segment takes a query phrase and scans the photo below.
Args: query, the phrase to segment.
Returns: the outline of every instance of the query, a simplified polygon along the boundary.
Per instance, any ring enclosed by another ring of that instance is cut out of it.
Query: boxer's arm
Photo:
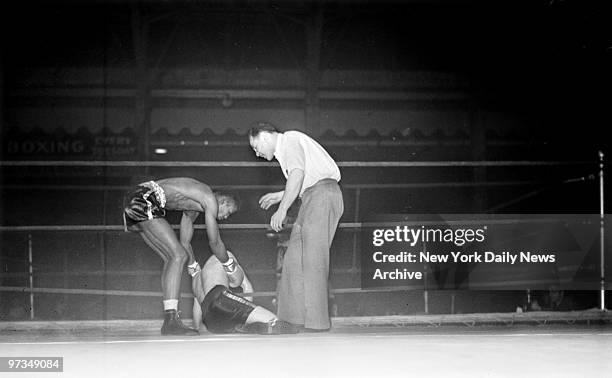
[[[200,212],[194,211],[183,211],[183,212],[180,224],[180,244],[184,247],[188,254],[188,266],[195,262],[195,259],[191,242],[194,232],[194,223]]]
[[[203,291],[201,279],[201,271],[192,277],[192,292],[194,297],[193,300],[193,311],[192,309],[193,327],[197,330],[199,330],[202,319],[202,311],[199,298],[198,293]]]
[[[242,274],[242,279],[239,285],[235,285],[232,287],[241,287],[243,291],[243,293],[252,293],[254,289],[253,288],[252,284],[249,279],[241,265],[236,257],[232,252],[228,251],[228,253],[229,257],[233,259],[236,265],[236,269],[239,270]],[[252,295],[248,297],[244,297],[247,299],[251,301],[253,301]]]
[[[192,315],[193,317],[193,322],[192,327],[197,330],[201,329],[200,328],[200,325],[202,321],[202,311],[201,306],[198,301],[194,296],[193,307]]]
[[[245,272],[244,275],[243,281],[240,286],[241,287],[242,287],[244,293],[253,293],[254,290],[252,284],[248,278],[248,277]],[[244,296],[244,298],[252,302],[253,302],[253,297],[251,296]]]
[[[236,287],[240,285],[242,281],[243,275],[242,269],[235,262],[235,260],[229,257],[227,250],[220,236],[218,226],[216,219],[217,210],[218,210],[215,199],[214,206],[210,205],[206,208],[205,215],[206,229],[211,250],[215,256],[221,263],[228,276],[231,287]]]
[[[216,199],[213,198],[214,204],[207,201],[205,209],[205,217],[206,231],[210,248],[213,253],[221,263],[227,263],[229,258],[225,245],[221,239],[216,218],[218,210],[218,207],[216,203]]]

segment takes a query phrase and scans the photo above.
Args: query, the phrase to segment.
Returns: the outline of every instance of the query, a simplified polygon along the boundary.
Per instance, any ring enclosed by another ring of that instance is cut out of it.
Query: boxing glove
[[[193,277],[199,272],[201,271],[201,268],[197,262],[196,260],[195,262],[187,266],[188,273]]]
[[[244,278],[244,272],[240,266],[236,263],[234,259],[230,257],[226,262],[222,264],[226,273],[228,277],[230,287],[237,287],[241,285]]]

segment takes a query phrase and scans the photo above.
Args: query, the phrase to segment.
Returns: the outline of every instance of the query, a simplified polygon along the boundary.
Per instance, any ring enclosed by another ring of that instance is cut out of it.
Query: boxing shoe
[[[194,336],[199,335],[199,332],[196,330],[188,327],[183,324],[177,311],[178,310],[165,310],[165,317],[163,325],[161,329],[161,335],[171,335]]]
[[[281,320],[277,319],[270,322],[266,323],[268,327],[265,334],[293,334],[298,333],[298,329],[291,323]]]
[[[298,333],[297,328],[291,323],[276,319],[266,323],[262,322],[257,322],[251,323],[236,327],[236,331],[244,333],[251,333],[263,335],[272,335],[289,334],[293,334]]]

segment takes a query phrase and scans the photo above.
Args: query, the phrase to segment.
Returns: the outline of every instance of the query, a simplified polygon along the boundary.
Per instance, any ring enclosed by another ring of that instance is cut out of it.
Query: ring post
[[[28,233],[28,252],[29,274],[29,283],[30,293],[29,297],[30,301],[30,319],[34,321],[34,297],[33,274],[33,265],[32,242],[32,237],[31,233]]]
[[[605,215],[604,204],[604,170],[603,172],[604,164],[604,156],[603,151],[599,151],[599,159],[600,197],[600,310],[604,311],[606,309],[605,298],[605,266],[604,268],[605,260],[605,224],[604,219]]]

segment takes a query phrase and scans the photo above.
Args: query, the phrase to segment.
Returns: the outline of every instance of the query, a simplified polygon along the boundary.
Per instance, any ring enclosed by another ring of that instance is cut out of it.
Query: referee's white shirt
[[[304,180],[299,195],[301,197],[304,191],[322,179],[330,178],[340,182],[341,175],[338,166],[324,148],[316,141],[302,132],[296,131],[288,131],[283,133],[278,134],[274,155],[278,162],[286,178],[293,169],[298,168],[304,170]]]

